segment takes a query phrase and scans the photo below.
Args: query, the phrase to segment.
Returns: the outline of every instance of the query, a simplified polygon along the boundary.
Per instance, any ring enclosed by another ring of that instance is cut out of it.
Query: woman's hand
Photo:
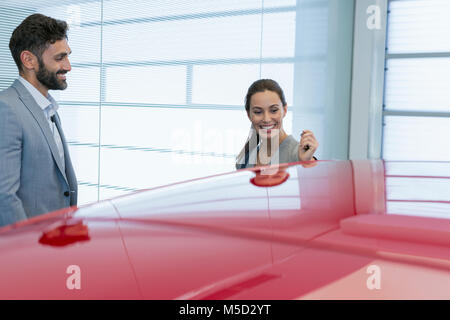
[[[314,136],[313,132],[309,130],[304,130],[301,135],[298,152],[299,160],[302,161],[308,161],[313,160],[313,156],[319,145],[319,144]]]

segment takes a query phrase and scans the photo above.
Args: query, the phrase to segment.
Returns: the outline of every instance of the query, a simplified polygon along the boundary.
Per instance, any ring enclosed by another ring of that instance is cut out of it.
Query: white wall
[[[355,10],[353,56],[350,136],[349,159],[380,159],[382,138],[382,120],[384,77],[386,30],[387,0],[357,0]]]

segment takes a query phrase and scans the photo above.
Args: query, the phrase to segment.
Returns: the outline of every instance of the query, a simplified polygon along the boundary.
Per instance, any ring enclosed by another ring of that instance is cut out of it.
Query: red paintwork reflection
[[[39,240],[40,244],[54,246],[58,247],[65,246],[76,243],[76,242],[89,241],[90,239],[88,228],[82,221],[72,221],[65,224],[61,225],[43,233],[43,234]]]
[[[73,208],[38,217],[0,230],[0,298],[67,299],[111,299],[120,298],[169,299],[297,299],[345,298],[361,299],[450,298],[450,194],[445,192],[450,180],[450,163],[424,163],[368,161],[319,161],[282,166],[277,173],[264,177],[259,169],[252,169],[161,187],[77,209]],[[79,265],[83,275],[82,291],[70,291],[65,286],[68,265]],[[369,290],[367,286],[367,267],[378,265],[382,273],[382,290]]]
[[[263,170],[255,172],[255,177],[251,178],[250,181],[253,185],[261,187],[273,187],[281,184],[285,182],[289,178],[289,174],[286,170],[286,168],[277,168],[273,170]]]

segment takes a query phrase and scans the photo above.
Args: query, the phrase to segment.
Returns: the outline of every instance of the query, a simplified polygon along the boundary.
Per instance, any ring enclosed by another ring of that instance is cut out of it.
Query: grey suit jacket
[[[56,113],[55,122],[63,142],[65,158],[65,172],[63,169],[61,157],[44,113],[32,96],[18,79],[10,87],[0,93],[0,226],[9,224],[38,215],[77,204],[77,182],[60,122],[59,117]]]

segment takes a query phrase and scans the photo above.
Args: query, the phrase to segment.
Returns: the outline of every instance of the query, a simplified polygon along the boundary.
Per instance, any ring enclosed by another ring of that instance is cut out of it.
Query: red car
[[[247,169],[143,191],[79,208],[70,208],[50,213],[0,229],[0,299],[436,299],[450,299],[450,163],[359,161],[320,161],[313,163],[297,163],[278,168]]]

